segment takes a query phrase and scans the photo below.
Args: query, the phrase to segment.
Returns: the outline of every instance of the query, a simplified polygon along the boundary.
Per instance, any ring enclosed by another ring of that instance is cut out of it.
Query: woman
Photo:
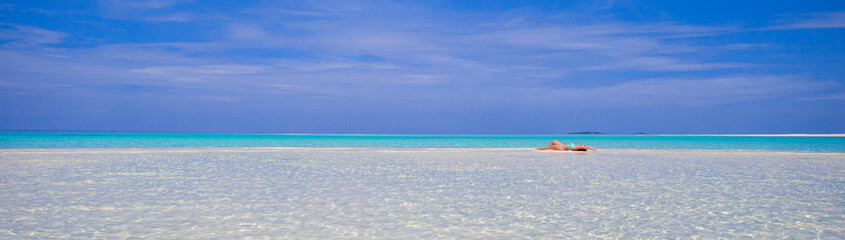
[[[596,151],[597,149],[581,144],[577,145],[573,144],[565,145],[560,142],[556,140],[553,140],[548,146],[544,147],[538,147],[534,149],[539,150],[546,150],[553,149],[551,150],[574,151],[583,151],[592,150]]]

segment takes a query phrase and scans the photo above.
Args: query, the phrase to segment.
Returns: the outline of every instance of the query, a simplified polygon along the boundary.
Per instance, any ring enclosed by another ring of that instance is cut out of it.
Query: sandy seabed
[[[798,238],[845,239],[845,153],[693,150],[644,150],[602,149],[596,152],[537,151],[526,149],[309,148],[207,148],[185,149],[164,148],[160,149],[0,149],[0,239],[27,238],[137,238],[149,239],[286,238],[413,238],[424,239],[505,238]]]

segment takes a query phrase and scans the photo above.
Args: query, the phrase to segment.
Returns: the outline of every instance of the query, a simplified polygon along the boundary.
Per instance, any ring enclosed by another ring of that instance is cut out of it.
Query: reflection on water
[[[739,238],[845,238],[845,153],[725,152],[705,150],[606,150],[587,153],[552,152],[506,149],[477,149],[255,148],[251,149],[170,149],[0,150],[0,238],[34,237],[43,238],[139,237],[146,238],[223,238],[272,237],[312,238],[347,237],[416,238],[565,238],[569,237],[652,238],[676,237]]]

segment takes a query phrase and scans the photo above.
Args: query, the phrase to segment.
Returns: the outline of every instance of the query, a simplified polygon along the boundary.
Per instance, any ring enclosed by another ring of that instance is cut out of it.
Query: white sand
[[[697,238],[841,238],[845,232],[845,153],[696,150],[649,150],[605,149],[595,152],[536,151],[529,149],[312,148],[166,148],[160,149],[0,149],[0,239],[25,237],[40,238],[167,238],[190,239],[225,238],[435,238]]]

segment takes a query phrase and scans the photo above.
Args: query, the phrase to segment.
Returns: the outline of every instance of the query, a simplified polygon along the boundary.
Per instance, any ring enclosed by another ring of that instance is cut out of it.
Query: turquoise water
[[[631,149],[722,149],[845,152],[845,137],[790,137],[768,136],[705,136],[683,135],[317,135],[285,134],[217,134],[157,133],[94,133],[72,132],[1,132],[0,137],[0,148],[162,148],[185,147],[385,147],[454,148],[529,148],[547,145],[553,139],[566,143],[584,144],[598,148]]]

